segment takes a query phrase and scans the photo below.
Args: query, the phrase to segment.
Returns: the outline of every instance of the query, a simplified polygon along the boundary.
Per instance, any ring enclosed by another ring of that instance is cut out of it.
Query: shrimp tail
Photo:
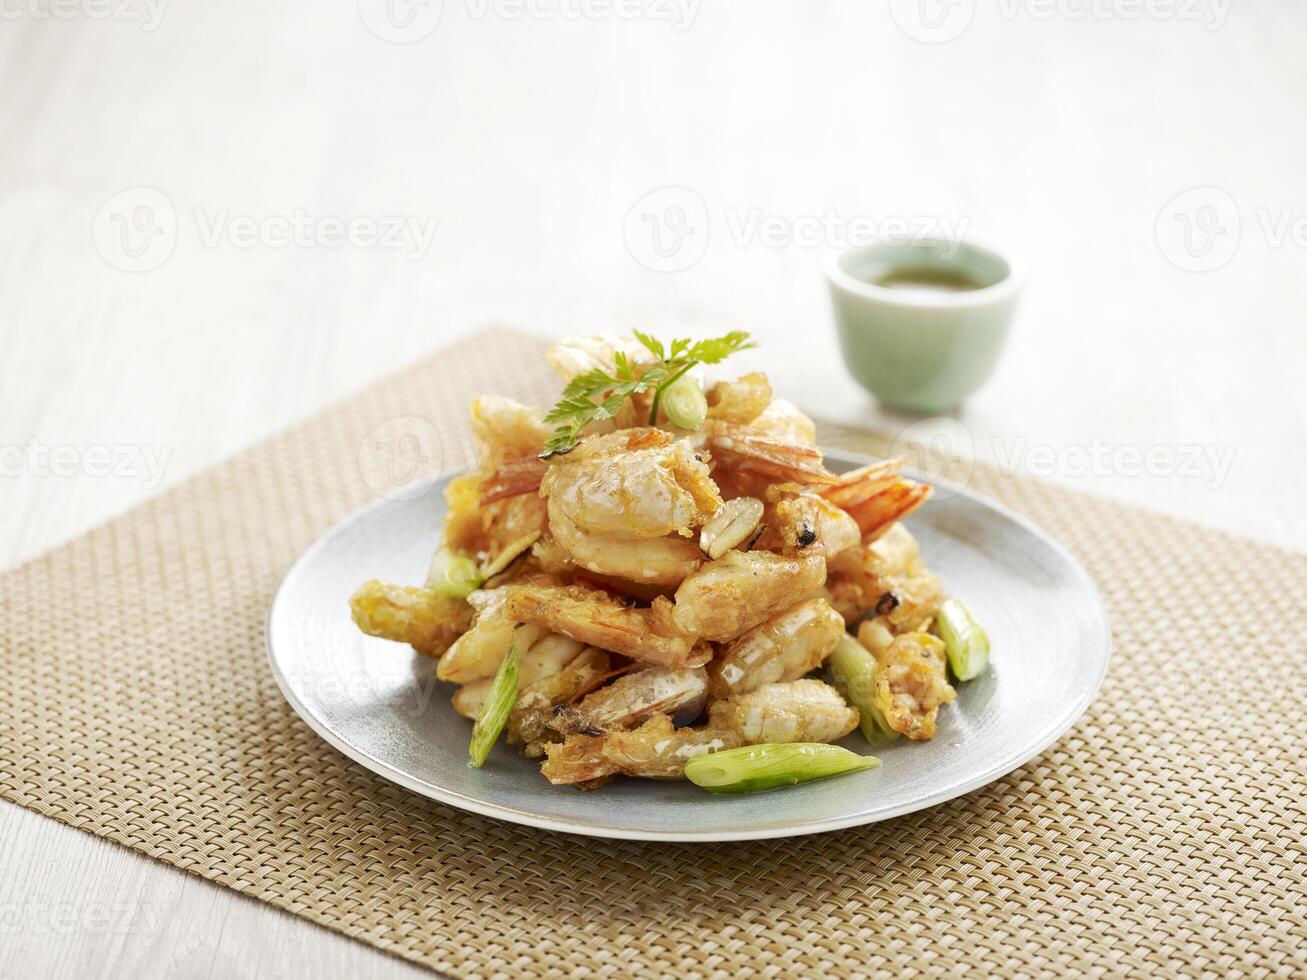
[[[933,487],[927,484],[920,484],[906,480],[898,480],[887,489],[861,503],[843,508],[857,523],[862,532],[864,544],[874,542],[892,526],[923,504],[933,493]]]
[[[829,485],[839,483],[839,477],[824,467],[822,452],[813,446],[783,442],[769,437],[764,431],[745,425],[711,418],[706,426],[708,437],[706,447],[714,459],[732,469],[753,473],[773,479],[803,485]]]
[[[541,486],[548,464],[537,457],[532,456],[511,460],[500,465],[489,478],[482,482],[480,489],[481,494],[480,503],[484,506],[506,498],[537,492]]]

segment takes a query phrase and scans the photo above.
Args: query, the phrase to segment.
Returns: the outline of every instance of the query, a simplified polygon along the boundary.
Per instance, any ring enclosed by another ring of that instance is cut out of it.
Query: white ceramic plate
[[[449,702],[453,688],[434,679],[434,661],[404,646],[364,636],[352,624],[346,600],[360,583],[371,578],[420,584],[438,539],[444,508],[441,478],[425,491],[379,502],[352,515],[316,541],[289,570],[271,606],[268,636],[272,669],[291,706],[329,743],[371,771],[425,796],[491,817],[569,833],[649,840],[714,841],[801,835],[878,821],[943,802],[988,783],[1031,760],[1061,736],[1086,709],[1102,681],[1110,655],[1106,614],[1091,579],[1068,553],[1031,524],[982,497],[948,486],[908,520],[929,565],[987,628],[992,641],[991,667],[981,677],[960,686],[957,701],[941,709],[937,737],[929,742],[900,741],[877,750],[881,768],[751,796],[715,796],[692,785],[620,778],[595,792],[552,786],[538,773],[538,762],[521,758],[501,740],[481,771],[466,765],[471,723],[455,714]],[[866,461],[831,452],[826,462],[839,472]],[[841,744],[867,755],[871,750],[856,732]]]

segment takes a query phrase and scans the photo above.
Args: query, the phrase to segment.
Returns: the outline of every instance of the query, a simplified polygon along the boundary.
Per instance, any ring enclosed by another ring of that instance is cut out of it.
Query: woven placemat
[[[1114,662],[1101,695],[1073,731],[1036,761],[964,799],[881,824],[808,838],[709,846],[585,840],[495,822],[422,799],[367,772],[325,745],[284,703],[266,667],[263,625],[273,591],[294,557],[327,526],[376,496],[364,475],[376,436],[425,418],[442,435],[444,451],[410,454],[429,468],[461,452],[465,405],[474,393],[497,392],[543,402],[554,390],[535,339],[497,330],[458,344],[0,579],[0,792],[8,799],[267,901],[384,949],[457,976],[741,976],[954,973],[969,969],[1018,974],[1303,975],[1307,970],[1307,734],[1307,558],[977,466],[969,483],[1027,515],[1070,546],[1100,584],[1114,622]],[[875,435],[828,427],[825,441],[872,454],[886,447]]]

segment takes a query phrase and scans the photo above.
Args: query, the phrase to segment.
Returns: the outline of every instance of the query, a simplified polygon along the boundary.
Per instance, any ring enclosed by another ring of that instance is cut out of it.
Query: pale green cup
[[[955,407],[986,383],[1000,358],[1018,301],[1023,275],[1018,263],[992,249],[970,242],[932,240],[899,244],[879,244],[851,249],[831,256],[825,268],[844,359],[855,380],[887,405],[922,413],[938,413]],[[875,284],[909,270],[969,281],[973,288],[956,291],[903,288]]]

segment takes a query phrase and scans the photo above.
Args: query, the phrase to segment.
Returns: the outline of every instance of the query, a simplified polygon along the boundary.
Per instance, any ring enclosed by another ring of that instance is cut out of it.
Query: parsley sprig
[[[601,368],[595,368],[572,379],[564,389],[561,399],[545,417],[545,422],[556,426],[553,436],[546,443],[540,458],[548,458],[574,448],[582,430],[589,422],[612,418],[624,403],[635,394],[653,390],[649,424],[656,425],[662,394],[697,364],[716,364],[732,354],[757,346],[745,331],[733,331],[721,337],[706,340],[676,339],[667,347],[659,339],[637,330],[633,335],[657,360],[636,374],[637,366],[624,351],[616,354],[613,375]]]

